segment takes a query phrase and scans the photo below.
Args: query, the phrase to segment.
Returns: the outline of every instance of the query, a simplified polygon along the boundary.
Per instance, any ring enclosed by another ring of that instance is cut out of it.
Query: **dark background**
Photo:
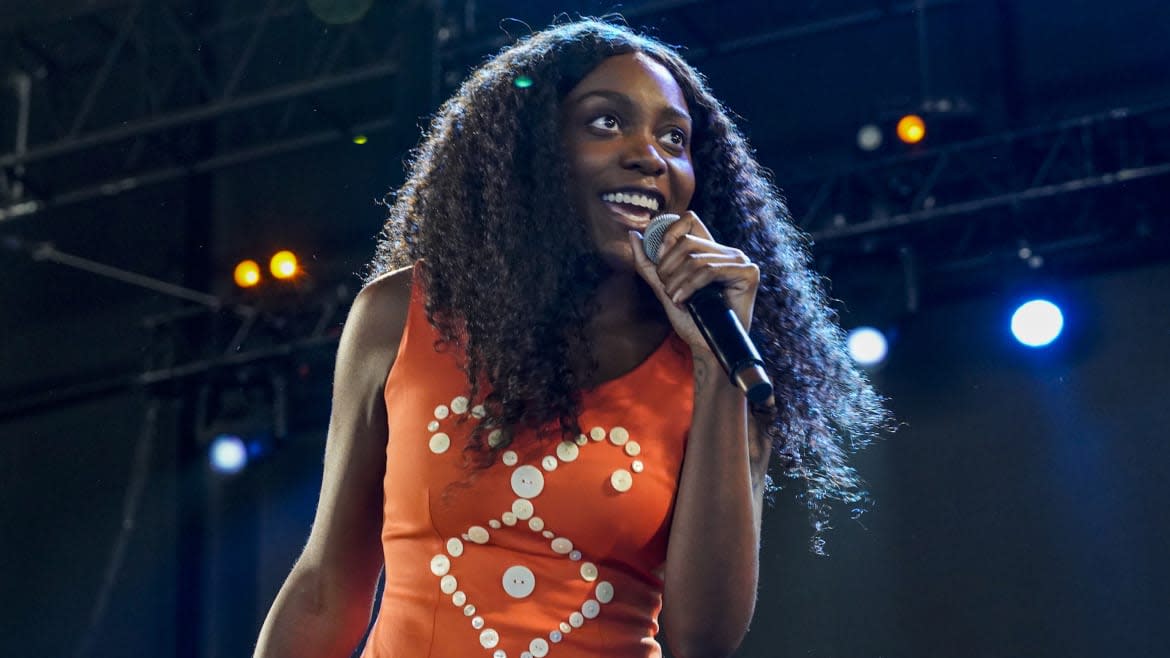
[[[377,201],[402,178],[402,160],[424,118],[476,63],[513,37],[567,15],[622,12],[632,25],[681,46],[733,112],[816,244],[814,252],[847,325],[876,324],[893,337],[889,360],[871,375],[900,422],[899,432],[859,453],[855,463],[871,485],[872,509],[858,516],[839,508],[822,557],[811,552],[808,515],[783,491],[766,515],[759,604],[741,656],[877,657],[1162,656],[1170,654],[1167,513],[1170,341],[1170,5],[1159,1],[876,1],[548,3],[253,2],[18,0],[0,12],[0,308],[0,654],[16,656],[248,656],[269,603],[306,539],[318,491],[334,342],[384,214]],[[234,478],[215,477],[206,466],[206,441],[228,423],[269,431],[278,416],[288,428],[276,449]],[[1048,351],[1019,347],[1006,331],[1014,304],[1030,294],[1046,294],[1066,309],[1067,333]],[[262,260],[279,246],[298,250],[307,273],[293,285],[239,293],[231,284],[231,266],[246,255]],[[861,153],[854,135],[868,121],[886,127],[903,112],[936,108],[943,98],[958,110],[929,113],[926,145]],[[94,273],[93,262],[215,296],[212,307]],[[273,381],[283,382],[288,408],[274,406]],[[27,130],[21,130],[21,85],[27,85]]]

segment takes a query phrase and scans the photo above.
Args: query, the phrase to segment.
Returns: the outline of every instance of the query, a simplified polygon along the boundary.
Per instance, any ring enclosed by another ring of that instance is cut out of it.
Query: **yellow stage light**
[[[920,142],[924,139],[926,132],[925,124],[922,118],[916,115],[911,114],[905,116],[898,122],[896,130],[899,137],[904,143],[911,144],[916,144]]]
[[[270,261],[270,271],[275,278],[284,280],[293,278],[299,271],[299,267],[297,258],[293,252],[287,250],[283,250],[274,254]]]
[[[243,260],[237,264],[234,270],[234,280],[237,285],[242,288],[249,288],[259,284],[261,277],[261,272],[259,264],[253,260]]]

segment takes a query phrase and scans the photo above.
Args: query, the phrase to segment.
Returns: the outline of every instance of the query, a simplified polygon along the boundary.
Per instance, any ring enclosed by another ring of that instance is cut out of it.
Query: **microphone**
[[[763,367],[764,362],[738,318],[728,307],[722,295],[722,286],[712,283],[695,292],[685,304],[703,337],[734,385],[738,387],[752,403],[763,403],[771,398],[774,388]],[[645,231],[643,245],[646,256],[657,265],[663,236],[669,226],[680,219],[680,215],[669,213],[654,217]]]

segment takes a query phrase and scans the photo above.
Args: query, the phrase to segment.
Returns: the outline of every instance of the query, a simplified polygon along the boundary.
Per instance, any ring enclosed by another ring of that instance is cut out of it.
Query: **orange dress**
[[[408,318],[398,355],[384,388],[389,416],[382,536],[387,578],[379,613],[362,656],[370,658],[595,658],[660,657],[657,617],[662,605],[662,573],[673,504],[693,405],[691,353],[674,333],[634,370],[585,393],[580,423],[584,433],[573,441],[535,442],[534,432],[525,431],[484,471],[465,464],[463,443],[482,408],[465,397],[467,390],[452,349],[439,353],[432,349],[437,333],[426,320],[417,265]]]

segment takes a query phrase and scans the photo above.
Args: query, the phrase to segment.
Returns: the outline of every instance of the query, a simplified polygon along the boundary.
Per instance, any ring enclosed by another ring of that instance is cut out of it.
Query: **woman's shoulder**
[[[356,297],[347,320],[347,329],[363,352],[388,358],[392,364],[405,329],[411,300],[413,280],[413,268],[408,266],[381,275],[366,284]]]
[[[365,285],[358,295],[358,299],[365,298],[366,303],[372,302],[381,304],[405,301],[409,303],[413,277],[414,266],[406,266],[395,270],[383,273],[378,276]]]

